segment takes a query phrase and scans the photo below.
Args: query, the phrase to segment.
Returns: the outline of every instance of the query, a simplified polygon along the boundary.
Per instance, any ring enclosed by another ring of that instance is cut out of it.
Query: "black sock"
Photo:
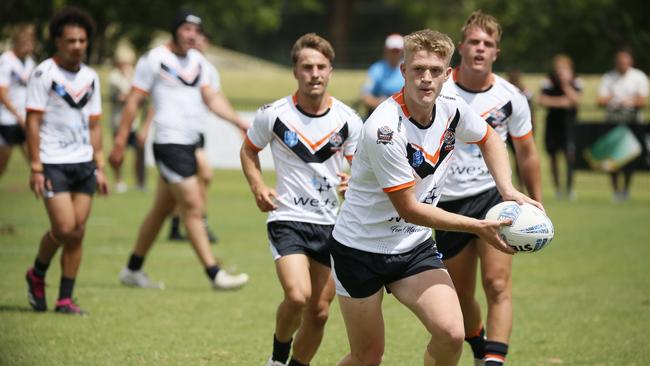
[[[180,222],[180,217],[178,216],[173,216],[171,220],[171,232],[175,232],[173,233],[179,232]]]
[[[59,300],[72,297],[73,290],[74,288],[75,280],[76,279],[72,278],[61,277],[59,293]]]
[[[206,273],[211,280],[214,281],[215,278],[220,269],[217,265],[213,265],[215,266],[208,267],[205,269]]]
[[[50,263],[44,264],[39,261],[37,257],[34,262],[34,270],[33,272],[36,276],[41,277],[45,277],[47,271],[49,267]]]
[[[278,341],[274,334],[272,360],[280,362],[284,364],[288,359],[291,348],[292,339],[285,343]]]
[[[132,254],[129,259],[128,263],[127,268],[132,271],[138,271],[142,268],[144,260],[144,256],[139,256],[135,254]]]
[[[290,362],[286,365],[289,366],[309,366],[309,364],[303,364],[298,361],[297,361],[293,358],[291,358]]]
[[[469,343],[470,345],[475,359],[484,359],[486,351],[485,348],[486,344],[485,337],[485,331],[482,324],[480,330],[474,334],[470,334],[469,336],[465,338],[465,341]]]
[[[485,366],[500,366],[505,364],[505,359],[508,352],[508,344],[503,343],[494,341],[487,340],[485,346]]]

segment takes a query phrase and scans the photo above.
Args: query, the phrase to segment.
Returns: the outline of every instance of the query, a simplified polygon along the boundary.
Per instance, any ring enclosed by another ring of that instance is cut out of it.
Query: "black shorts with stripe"
[[[161,176],[165,182],[174,184],[179,183],[185,179],[197,174],[197,163],[195,154],[196,144],[187,145],[179,144],[153,144],[153,151],[155,160]]]
[[[373,295],[383,287],[390,293],[389,287],[391,283],[417,274],[428,270],[444,268],[440,255],[436,248],[435,242],[430,238],[419,244],[410,251],[398,254],[381,254],[368,252],[345,246],[330,236],[330,248],[332,263],[332,270],[336,285],[337,294],[354,298],[363,298]]]
[[[64,164],[43,164],[43,174],[45,178],[45,185],[46,189],[45,196],[47,198],[52,197],[54,194],[62,192],[78,192],[93,195],[96,189],[95,163],[92,160],[91,162]],[[51,190],[47,188],[51,186]]]
[[[0,146],[5,145],[18,145],[22,144],[26,141],[26,137],[25,133],[23,129],[20,125],[16,124],[14,125],[0,125]]]
[[[330,268],[329,238],[333,229],[334,225],[323,225],[303,222],[291,221],[272,221],[267,224],[267,231],[272,253],[275,260],[283,256],[299,253],[307,256]]]
[[[501,196],[496,188],[493,188],[470,197],[451,201],[439,202],[437,206],[449,212],[478,219],[484,219],[488,210],[498,203],[502,202]],[[435,230],[435,236],[438,246],[438,250],[443,254],[443,260],[452,258],[462,251],[468,244],[472,240],[478,237],[471,233]]]

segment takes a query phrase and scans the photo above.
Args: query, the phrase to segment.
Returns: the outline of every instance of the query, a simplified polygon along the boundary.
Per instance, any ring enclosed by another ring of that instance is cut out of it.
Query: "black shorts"
[[[545,140],[545,149],[550,154],[554,154],[559,151],[562,151],[566,154],[571,156],[575,155],[575,119],[570,118],[567,111],[567,118],[559,119],[546,119]]]
[[[166,144],[153,144],[153,151],[155,160],[161,176],[166,183],[179,183],[185,179],[197,174],[197,163],[195,155],[196,145]]]
[[[383,287],[390,293],[389,285],[394,282],[428,270],[444,268],[440,255],[436,248],[435,242],[430,238],[417,246],[409,252],[398,254],[381,254],[368,252],[348,247],[330,237],[330,248],[333,273],[336,285],[337,294],[354,298],[363,298],[373,295]]]
[[[17,124],[13,125],[0,125],[0,146],[5,145],[18,145],[23,144],[26,140],[26,136],[24,131],[20,125]]]
[[[498,203],[502,202],[502,198],[497,189],[493,188],[486,191],[470,197],[446,202],[439,202],[437,206],[449,212],[478,219],[484,219],[488,210]],[[443,260],[452,258],[463,250],[471,240],[478,237],[472,233],[435,230],[435,236],[438,246],[438,250],[443,254]]]
[[[279,257],[297,253],[304,254],[322,264],[330,268],[329,238],[333,229],[334,225],[322,225],[302,222],[288,221],[272,221],[267,224],[267,229],[270,246],[274,259],[278,259]]]
[[[43,173],[46,180],[46,186],[51,185],[52,191],[46,189],[45,196],[47,198],[52,197],[55,193],[66,192],[75,192],[86,193],[90,195],[94,194],[96,189],[95,162],[91,162],[64,164],[43,164]]]

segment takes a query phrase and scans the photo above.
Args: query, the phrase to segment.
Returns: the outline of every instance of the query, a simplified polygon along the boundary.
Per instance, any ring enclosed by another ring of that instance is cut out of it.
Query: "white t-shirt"
[[[630,68],[625,74],[621,74],[616,70],[609,71],[602,78],[598,93],[599,97],[611,97],[608,107],[608,119],[615,123],[619,121],[630,122],[629,118],[638,122],[642,119],[641,113],[639,113],[633,108],[624,108],[620,105],[625,101],[640,96],[644,98],[648,98],[648,78],[641,70],[634,68]]]
[[[282,220],[304,222],[325,225],[334,224],[339,204],[336,188],[340,182],[340,178],[335,174],[342,171],[345,158],[351,159],[356,149],[362,126],[362,122],[356,113],[346,105],[334,98],[330,98],[330,107],[327,112],[317,116],[305,113],[297,106],[295,96],[285,97],[259,109],[252,124],[247,133],[246,143],[257,152],[270,143],[277,177],[276,190],[278,196],[277,209],[269,213],[268,222]]]
[[[432,229],[405,222],[398,214],[386,193],[414,186],[414,192],[418,201],[436,206],[441,193],[449,163],[454,151],[454,145],[460,140],[472,143],[484,143],[491,130],[479,116],[470,110],[466,103],[456,96],[442,93],[436,100],[432,125],[425,128],[410,119],[410,114],[400,92],[380,104],[365,123],[357,152],[353,158],[351,181],[333,231],[334,238],[343,245],[369,252],[388,254],[405,253],[432,236]]]
[[[154,119],[155,132],[154,137],[154,143],[165,144],[171,143],[188,145],[195,144],[198,140],[205,114],[205,107],[202,97],[201,88],[210,86],[207,62],[200,52],[190,48],[186,56],[182,57],[175,54],[164,44],[151,50],[139,59],[136,66],[133,82],[133,87],[150,94],[155,112]]]
[[[82,63],[78,72],[71,72],[60,68],[53,59],[49,58],[38,65],[30,77],[27,86],[27,97],[26,110],[44,112],[42,123],[40,129],[40,159],[42,163],[53,164],[89,162],[93,159],[93,148],[90,141],[89,122],[99,120],[102,112],[99,77],[95,71]]]
[[[25,105],[28,79],[35,65],[34,61],[29,55],[25,58],[24,62],[17,57],[10,49],[0,55],[0,87],[7,88],[9,99],[18,112],[25,117]],[[17,124],[16,117],[7,109],[3,103],[0,103],[0,125],[13,125]]]
[[[457,68],[452,76],[445,84],[442,90],[457,94],[497,132],[501,138],[505,142],[509,133],[513,140],[522,140],[532,137],[532,128],[530,108],[526,98],[518,88],[497,75],[493,74],[494,82],[487,90],[480,92],[474,92],[464,89],[456,83]],[[450,166],[446,184],[441,197],[442,202],[460,199],[472,196],[497,186],[484,161],[478,146],[459,142],[456,146],[456,152]]]

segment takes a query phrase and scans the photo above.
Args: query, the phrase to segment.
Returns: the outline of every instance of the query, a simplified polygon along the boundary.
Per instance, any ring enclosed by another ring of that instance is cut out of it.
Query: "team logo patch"
[[[297,133],[293,131],[288,130],[284,132],[284,137],[283,139],[285,144],[290,148],[291,148],[298,144],[298,138]]]
[[[412,167],[416,168],[420,166],[424,161],[424,156],[422,152],[418,150],[413,153],[411,163]]]
[[[443,142],[446,144],[450,145],[455,143],[455,132],[449,129],[447,129],[444,134],[443,138]]]
[[[60,84],[55,84],[54,83],[53,88],[57,95],[63,97],[66,95],[66,91],[64,86]]]
[[[43,73],[42,70],[38,70],[34,72],[34,77],[36,78],[40,78]]]
[[[377,144],[382,144],[386,145],[388,144],[392,144],[393,134],[394,133],[390,127],[386,126],[381,126],[377,131]]]
[[[332,135],[329,140],[329,142],[332,146],[333,149],[340,149],[340,148],[344,141],[342,135],[338,132],[333,134]]]

